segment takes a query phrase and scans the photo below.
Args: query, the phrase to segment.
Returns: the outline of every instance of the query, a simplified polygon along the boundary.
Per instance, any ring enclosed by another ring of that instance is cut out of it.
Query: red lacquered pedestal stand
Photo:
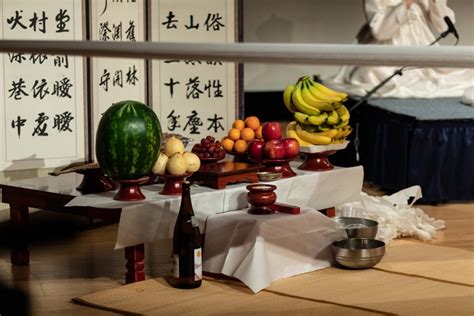
[[[117,183],[113,182],[100,168],[98,169],[88,169],[75,171],[78,173],[84,175],[81,183],[76,189],[84,194],[97,193],[102,192],[106,192],[111,190],[115,190],[117,187]]]
[[[257,159],[249,158],[249,160],[253,162],[258,164],[263,167],[259,168],[259,171],[268,172],[275,172],[280,173],[282,174],[282,178],[287,178],[291,177],[296,176],[296,173],[294,172],[289,164],[289,162],[293,160],[294,159]]]
[[[305,157],[303,163],[297,168],[301,170],[312,171],[319,171],[332,170],[334,167],[329,161],[327,157],[332,154],[336,153],[336,150],[332,150],[323,152],[315,153],[302,153]]]
[[[182,183],[185,178],[191,175],[191,173],[185,173],[187,174],[177,175],[171,175],[167,174],[163,175],[160,175],[160,177],[165,179],[164,185],[162,189],[159,193],[163,195],[180,195],[182,192]]]
[[[150,177],[146,176],[138,179],[114,179],[114,181],[120,184],[119,191],[115,194],[114,199],[121,201],[137,201],[145,199],[145,197],[141,191],[140,185],[148,181]]]

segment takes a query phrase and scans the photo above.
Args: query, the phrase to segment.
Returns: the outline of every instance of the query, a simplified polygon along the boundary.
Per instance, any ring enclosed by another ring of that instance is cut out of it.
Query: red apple
[[[294,158],[298,156],[299,152],[299,142],[294,138],[284,138],[282,141],[284,146],[285,152],[285,158]]]
[[[280,140],[282,136],[282,132],[280,124],[277,122],[267,122],[263,124],[262,129],[262,136],[265,141],[276,140]]]
[[[258,139],[253,139],[249,144],[247,149],[248,155],[252,158],[258,159],[262,159],[263,157],[265,142],[265,141]]]
[[[270,140],[265,143],[264,152],[264,154],[265,158],[272,159],[283,159],[285,156],[285,151],[283,142],[280,140]]]

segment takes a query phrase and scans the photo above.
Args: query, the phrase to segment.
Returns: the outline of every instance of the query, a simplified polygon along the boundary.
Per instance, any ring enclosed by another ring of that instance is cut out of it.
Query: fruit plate
[[[286,178],[295,176],[296,174],[291,168],[289,164],[290,161],[294,160],[294,158],[288,159],[257,159],[250,157],[247,158],[252,162],[264,166],[263,168],[259,168],[259,172],[264,172],[281,173],[281,178]]]
[[[199,158],[202,164],[206,164],[213,163],[220,161],[225,158],[225,155],[221,157],[204,158]]]
[[[317,145],[306,147],[300,147],[300,153],[304,156],[304,160],[302,164],[297,169],[308,171],[325,171],[335,169],[328,159],[328,155],[329,156],[335,153],[339,150],[345,149],[349,143],[349,141],[345,141],[344,143],[339,144],[321,145]]]
[[[302,146],[300,146],[300,153],[320,153],[328,151],[336,151],[345,149],[348,146],[349,142],[347,140],[342,143],[325,145]]]

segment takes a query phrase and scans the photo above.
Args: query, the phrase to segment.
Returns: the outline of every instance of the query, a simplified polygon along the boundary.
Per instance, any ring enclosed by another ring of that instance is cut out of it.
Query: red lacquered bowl
[[[260,184],[255,184],[247,185],[246,188],[249,192],[248,192],[246,197],[248,202],[251,206],[247,213],[257,215],[267,215],[272,214],[275,212],[272,206],[276,201],[277,197],[274,191],[277,187],[275,185],[265,184]]]

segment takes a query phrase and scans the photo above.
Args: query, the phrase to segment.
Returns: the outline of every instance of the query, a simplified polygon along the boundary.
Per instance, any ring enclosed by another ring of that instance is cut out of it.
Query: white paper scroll
[[[237,115],[237,106],[236,87],[237,83],[235,63],[227,63],[217,60],[210,62],[195,60],[153,60],[152,65],[152,79],[151,84],[152,106],[159,117],[164,132],[179,133],[198,141],[206,135],[224,136],[232,124]],[[236,15],[235,0],[151,0],[151,40],[161,42],[192,42],[231,43],[236,42]]]
[[[51,167],[83,160],[85,155],[84,110],[84,90],[83,81],[84,69],[83,58],[64,55],[13,53],[5,53],[1,55],[0,72],[0,87],[2,99],[0,103],[0,170],[5,171],[32,168]],[[60,1],[50,0],[2,0],[0,4],[1,18],[0,29],[3,39],[28,40],[83,40],[83,27],[82,18],[83,2],[79,0],[64,0]]]
[[[113,103],[124,100],[133,100],[145,102],[146,98],[146,86],[145,59],[139,59],[99,58],[92,58],[91,80],[92,86],[93,116],[93,143],[95,143],[95,135],[101,116]],[[134,42],[145,41],[146,20],[145,11],[145,1],[135,0],[93,0],[91,4],[90,18],[91,22],[91,39],[95,41],[121,41]]]

